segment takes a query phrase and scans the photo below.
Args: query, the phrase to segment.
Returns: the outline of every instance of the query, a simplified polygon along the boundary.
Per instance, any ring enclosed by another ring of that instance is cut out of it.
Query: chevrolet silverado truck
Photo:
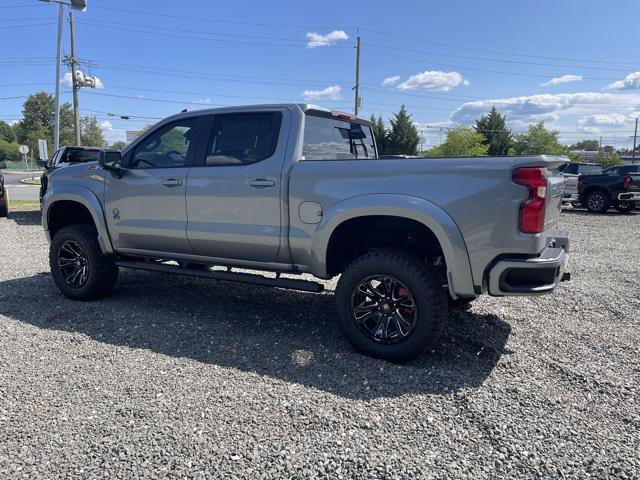
[[[628,199],[628,189],[632,182],[629,172],[633,171],[636,165],[629,165],[627,166],[619,166],[606,169],[603,174],[597,175],[580,175],[578,178],[578,195],[579,201],[582,205],[586,206],[588,210],[594,213],[605,213],[611,206],[623,213],[631,211],[634,207],[634,201]],[[630,167],[632,168],[621,169],[624,167]]]
[[[42,221],[50,244],[50,265],[53,279],[63,294],[72,299],[93,299],[108,294],[115,285],[120,267],[319,292],[324,285],[302,274],[326,280],[340,275],[335,291],[338,323],[347,338],[360,352],[397,362],[417,355],[435,343],[445,324],[450,304],[464,304],[485,293],[495,296],[539,295],[551,292],[568,276],[569,233],[558,228],[565,179],[558,169],[568,161],[565,157],[379,158],[370,122],[349,115],[309,105],[280,104],[204,110],[178,114],[162,121],[121,151],[102,151],[98,162],[74,165],[52,172],[43,202]]]

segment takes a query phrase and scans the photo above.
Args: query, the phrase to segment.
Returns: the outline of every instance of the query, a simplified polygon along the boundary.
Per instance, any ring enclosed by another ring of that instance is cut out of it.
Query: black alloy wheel
[[[74,240],[67,240],[60,247],[58,255],[58,267],[67,285],[72,288],[80,288],[85,285],[89,276],[89,271],[90,267],[87,255],[81,244]]]
[[[355,287],[352,293],[351,307],[353,320],[365,336],[374,342],[385,345],[397,344],[407,339],[415,328],[418,316],[418,309],[413,295],[407,286],[393,276],[387,275],[373,275],[366,278]]]

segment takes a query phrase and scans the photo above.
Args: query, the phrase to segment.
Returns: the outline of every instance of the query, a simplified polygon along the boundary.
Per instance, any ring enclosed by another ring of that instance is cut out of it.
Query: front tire
[[[607,194],[605,192],[598,190],[589,193],[586,198],[586,206],[589,211],[595,213],[605,213],[608,209],[610,205],[610,201]]]
[[[349,342],[358,350],[372,357],[395,361],[405,361],[421,354],[437,341],[444,328],[447,316],[447,300],[438,275],[419,258],[404,251],[392,249],[380,249],[368,253],[354,260],[343,272],[336,289],[339,324]]]
[[[88,300],[103,297],[110,293],[117,279],[118,269],[113,258],[103,255],[97,240],[97,233],[93,225],[85,224],[74,224],[62,228],[55,235],[51,244],[49,257],[51,270],[55,283],[64,295],[75,300]]]

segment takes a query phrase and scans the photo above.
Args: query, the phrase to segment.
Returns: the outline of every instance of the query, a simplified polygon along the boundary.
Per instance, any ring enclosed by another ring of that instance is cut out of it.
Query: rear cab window
[[[303,160],[341,160],[376,159],[377,155],[371,127],[366,124],[355,121],[312,113],[308,112],[305,117],[303,148]]]
[[[70,163],[84,163],[98,161],[100,151],[96,150],[67,148],[59,151],[56,155],[58,156],[54,160],[54,165]]]

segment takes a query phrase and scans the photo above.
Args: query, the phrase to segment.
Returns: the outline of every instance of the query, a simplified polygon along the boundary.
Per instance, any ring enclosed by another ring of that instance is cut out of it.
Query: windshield
[[[369,159],[377,158],[372,132],[370,126],[343,120],[307,114],[305,121],[303,151],[303,160],[336,160]]]

